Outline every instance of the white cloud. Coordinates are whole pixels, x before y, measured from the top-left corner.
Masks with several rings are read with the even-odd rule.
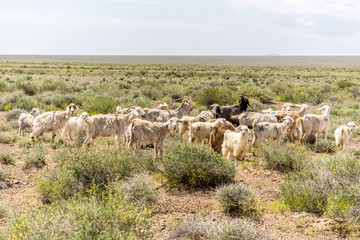
[[[159,2],[158,1],[148,0],[107,0],[113,2],[127,3],[142,4],[151,4],[149,5],[159,4]]]
[[[342,1],[334,0],[282,0],[226,0],[236,11],[245,12],[251,12],[255,13],[264,12],[279,14],[286,14],[309,15],[321,15],[335,17],[339,17],[347,19],[353,19],[360,20],[360,2],[357,0],[340,0]]]

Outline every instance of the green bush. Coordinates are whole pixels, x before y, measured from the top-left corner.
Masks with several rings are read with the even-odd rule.
[[[38,144],[34,150],[26,157],[23,167],[25,169],[29,169],[34,167],[37,168],[41,168],[46,165],[45,158],[45,151],[43,145],[39,144]]]
[[[34,99],[33,97],[27,96],[22,96],[24,97],[20,97],[13,105],[14,109],[15,108],[23,109],[29,111],[33,108],[38,105]]]
[[[19,91],[20,90],[24,91],[25,94],[30,96],[35,95],[38,91],[36,84],[30,81],[26,81],[20,80],[16,82],[16,87]]]
[[[7,144],[11,143],[16,141],[17,137],[18,136],[7,133],[0,133],[0,143]]]
[[[330,153],[330,154],[335,152],[336,150],[336,145],[334,141],[332,141],[325,139],[320,139],[312,145],[308,145],[310,149],[317,153]]]
[[[170,235],[170,239],[203,239],[226,240],[239,239],[246,240],[265,239],[253,225],[246,222],[241,224],[233,223],[229,221],[214,221],[210,219],[200,218],[194,218],[192,219],[186,219],[182,222],[179,223],[174,226]]]
[[[216,240],[231,240],[229,239],[253,240],[262,239],[262,237],[258,232],[258,231],[253,225],[246,223],[239,225],[240,224],[228,223],[226,224],[222,224],[218,230],[211,235],[211,239]]]
[[[18,120],[21,113],[24,113],[25,111],[21,109],[16,108],[14,109],[13,109],[9,111],[6,112],[6,117],[7,121],[16,120]]]
[[[207,146],[197,145],[198,144],[189,145],[178,142],[173,142],[168,144],[164,156],[161,161],[161,169],[163,169],[161,173],[167,180],[170,185],[175,186],[180,186],[203,187],[214,186],[226,183],[234,179],[235,173],[235,168],[233,163],[225,159],[220,155],[211,150]]]
[[[309,154],[304,147],[294,144],[284,143],[269,142],[263,143],[258,145],[256,150],[255,150],[258,155],[265,159],[268,167],[275,170],[282,172],[288,172],[296,170],[300,170],[304,164],[305,160],[307,162],[310,155]]]
[[[8,210],[9,206],[8,206],[9,204],[3,201],[0,201],[0,219],[3,218],[7,217],[9,212]]]
[[[7,152],[1,152],[0,155],[0,162],[4,164],[9,165],[9,164],[14,165],[15,163],[14,157],[9,153]]]
[[[209,87],[200,91],[195,97],[195,101],[202,105],[209,106],[212,104],[216,103],[220,105],[222,105],[231,104],[233,101],[231,92],[228,89],[219,87]]]
[[[313,161],[309,161],[307,165],[299,172],[292,174],[285,183],[281,185],[281,189],[285,203],[292,209],[297,210],[301,210],[321,214],[325,213],[332,217],[345,217],[350,208],[355,207],[355,201],[360,191],[360,164],[358,160],[355,156],[348,154],[339,154],[329,157],[318,157]]]
[[[59,167],[54,170],[49,170],[45,172],[44,176],[37,181],[36,186],[42,197],[43,201],[48,202],[54,202],[62,199],[66,199],[78,193],[84,193],[86,189],[93,185],[97,186],[99,190],[103,190],[106,186],[114,181],[124,179],[132,174],[144,169],[145,159],[139,159],[130,152],[126,150],[120,150],[113,148],[79,148],[66,148],[57,153],[56,158],[59,163]]]
[[[110,189],[104,194],[97,194],[89,191],[89,195],[74,197],[58,204],[50,205],[45,205],[41,208],[33,207],[28,207],[21,212],[15,214],[10,218],[8,226],[4,231],[6,235],[18,239],[98,239],[152,239],[153,235],[150,223],[151,211],[145,208],[143,209],[136,208],[124,200],[121,194],[116,190]]]
[[[16,142],[20,149],[21,148],[30,148],[33,144],[33,142],[31,138],[21,138]]]
[[[125,181],[121,183],[120,189],[121,193],[125,196],[125,199],[136,204],[137,205],[144,206],[156,202],[158,196],[158,192],[155,188],[153,180],[148,174],[137,174],[131,177],[130,177]]]
[[[116,111],[116,107],[118,103],[114,97],[110,96],[98,96],[94,98],[89,98],[84,104],[84,110],[91,115],[98,114],[102,114],[113,113]]]
[[[0,168],[0,182],[6,181],[9,176],[9,175],[8,171],[4,168]]]
[[[217,200],[220,204],[224,211],[228,213],[243,215],[248,216],[254,216],[258,214],[257,205],[257,196],[255,192],[249,187],[241,183],[235,183],[220,187],[216,191],[216,196]]]

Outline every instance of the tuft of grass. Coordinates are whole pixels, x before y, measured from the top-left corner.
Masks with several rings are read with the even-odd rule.
[[[9,153],[5,152],[1,152],[3,153],[0,153],[0,162],[6,165],[14,165],[15,163],[14,157]]]
[[[225,212],[237,215],[254,216],[258,214],[257,200],[257,196],[253,189],[241,183],[235,183],[219,187],[216,191],[216,198],[222,208]]]
[[[167,145],[165,156],[160,161],[160,167],[162,176],[166,179],[169,184],[176,187],[184,186],[193,187],[211,187],[223,184],[232,181],[235,175],[235,168],[233,163],[225,159],[220,155],[208,148],[208,147],[196,144],[190,145],[174,141]]]
[[[59,164],[58,168],[54,170],[47,170],[42,178],[38,179],[36,186],[41,195],[44,202],[54,202],[63,199],[67,199],[79,193],[84,193],[91,185],[96,185],[99,191],[103,191],[108,185],[115,181],[121,180],[145,169],[146,160],[138,158],[126,149],[120,150],[114,147],[104,148],[105,147],[89,148],[74,148],[66,147],[57,153],[56,158]]]
[[[8,208],[9,210],[9,206],[8,206],[9,204],[3,201],[0,201],[0,220],[1,218],[5,218],[7,217],[9,213]]]
[[[21,109],[16,108],[14,109],[13,109],[9,111],[6,112],[6,117],[7,121],[15,120],[19,119],[20,114],[25,112],[25,111]]]
[[[175,225],[170,235],[170,238],[175,239],[211,239],[218,240],[241,239],[246,240],[265,239],[253,225],[247,222],[240,224],[232,223],[228,220],[215,222],[210,219],[202,218],[194,218],[190,219],[186,219],[182,222]]]
[[[300,171],[290,175],[285,183],[281,185],[281,189],[284,201],[292,210],[306,211],[319,214],[325,214],[331,217],[338,217],[348,219],[348,213],[356,204],[356,200],[360,194],[360,164],[357,158],[350,154],[337,154],[332,156],[319,157],[310,162]]]
[[[319,139],[317,142],[312,145],[309,145],[309,148],[315,152],[318,153],[328,153],[330,154],[336,152],[336,145],[334,141],[332,141],[324,139]]]
[[[9,176],[9,175],[8,171],[4,168],[0,168],[0,189],[4,189],[8,187],[7,180]]]
[[[268,167],[275,170],[282,172],[298,171],[302,168],[304,164],[309,158],[309,154],[305,147],[300,146],[295,144],[283,143],[278,144],[275,142],[269,142],[263,143],[258,145],[256,150],[255,150],[258,155],[265,159]]]
[[[21,138],[16,142],[19,147],[19,148],[23,148],[27,149],[32,147],[31,146],[33,145],[33,142],[31,138]]]
[[[121,183],[120,190],[123,195],[125,195],[125,199],[137,205],[143,206],[155,203],[157,199],[159,193],[158,192],[155,188],[153,180],[148,174],[141,173],[130,177],[125,181]]]
[[[8,144],[12,143],[16,141],[17,137],[16,135],[12,135],[8,133],[0,133],[0,143],[4,144]]]
[[[150,219],[152,215],[150,210],[146,208],[138,208],[125,201],[117,189],[109,189],[102,194],[90,191],[87,196],[78,196],[58,203],[53,205],[45,205],[41,208],[31,207],[26,207],[24,210],[14,214],[9,220],[8,226],[4,231],[6,235],[18,239],[73,239],[77,240],[84,239],[153,239],[153,233],[151,230]]]
[[[45,166],[46,165],[45,158],[45,151],[43,145],[39,144],[38,144],[34,150],[26,157],[23,168],[25,169],[29,169],[34,167],[37,168],[41,168]]]

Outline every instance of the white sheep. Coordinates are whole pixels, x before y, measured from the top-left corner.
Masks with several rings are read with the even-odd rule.
[[[239,132],[235,132],[230,130],[226,130],[224,134],[224,138],[221,149],[222,149],[222,153],[223,157],[229,159],[234,156],[236,163],[239,158],[244,159],[246,154],[248,150],[248,138],[250,133],[250,129],[246,126],[244,125],[238,128]]]
[[[286,136],[287,131],[288,127],[292,125],[294,120],[289,116],[285,116],[282,120],[283,122],[279,123],[259,122],[259,124],[257,119],[254,120],[253,125],[254,136],[253,137],[252,146],[254,147],[257,141],[262,141],[263,139],[272,138],[276,140],[278,142],[283,138]]]
[[[65,126],[62,131],[62,137],[67,138],[69,138],[71,141],[73,136],[77,136],[86,130],[85,120],[90,116],[85,112],[84,112],[79,116],[81,117],[71,117],[67,124]]]
[[[73,103],[72,103],[68,106],[67,106],[65,111],[60,111],[46,112],[36,117],[34,121],[33,130],[31,134],[30,135],[33,141],[40,136],[45,132],[52,132],[52,141],[54,141],[56,136],[57,131],[65,126],[70,119],[74,112],[78,110],[78,107]]]
[[[215,113],[211,110],[209,111],[202,111],[201,113],[194,117],[188,116],[184,116],[181,118],[181,122],[179,124],[179,132],[180,136],[184,139],[187,137],[190,123],[201,122],[205,122],[211,119],[214,119],[215,117]]]
[[[307,114],[301,118],[299,118],[296,122],[298,127],[299,126],[301,125],[301,130],[300,143],[304,146],[306,138],[311,134],[315,134],[315,141],[317,141],[319,133],[323,133],[323,136],[325,140],[328,132],[330,128],[330,113],[331,107],[330,107],[326,105],[321,108],[317,109],[322,111],[322,115],[308,114]]]
[[[216,119],[216,121],[211,123],[207,122],[200,122],[190,123],[189,126],[189,130],[188,137],[189,135],[188,141],[191,142],[197,141],[196,142],[205,144],[207,139],[207,141],[209,141],[210,135],[213,127],[225,127],[227,126],[226,119],[222,118],[218,118],[220,119]]]
[[[41,114],[37,108],[33,108],[30,113],[21,113],[19,117],[18,122],[19,127],[18,134],[19,136],[23,136],[24,134],[24,129],[32,127],[34,119]]]
[[[175,133],[178,125],[179,119],[174,117],[164,123],[160,122],[151,122],[146,120],[138,119],[133,120],[130,126],[130,137],[128,145],[131,148],[135,143],[135,147],[134,151],[136,155],[137,148],[138,150],[142,144],[154,144],[156,158],[158,158],[158,152],[160,152],[160,157],[163,152],[163,145],[166,138],[169,133]]]
[[[184,99],[181,104],[180,107],[174,110],[169,110],[153,109],[149,109],[147,110],[145,119],[152,122],[167,122],[170,118],[174,117],[181,118],[186,114],[187,114],[193,109],[188,101]]]
[[[87,129],[87,136],[83,144],[83,146],[87,145],[91,139],[94,139],[99,136],[107,137],[114,136],[117,142],[121,144],[121,140],[125,138],[125,133],[132,121],[133,120],[138,117],[144,117],[145,113],[141,107],[136,107],[135,110],[125,115],[112,114],[104,115],[101,114],[89,117],[85,121]]]
[[[349,123],[336,129],[334,134],[337,147],[340,149],[345,149],[351,136],[352,132],[356,131],[358,128],[355,124],[354,122],[349,122]]]

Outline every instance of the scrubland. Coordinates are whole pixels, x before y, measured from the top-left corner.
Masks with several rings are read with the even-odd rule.
[[[64,63],[0,62],[0,239],[280,239],[333,239],[342,238],[355,239],[359,237],[360,197],[360,133],[353,134],[348,150],[336,150],[333,133],[336,128],[350,121],[357,123],[360,112],[360,68],[296,66],[218,66],[200,65]],[[89,114],[114,113],[116,106],[128,107],[132,106],[151,107],[151,101],[165,101],[172,109],[178,106],[183,98],[188,99],[194,108],[192,115],[208,108],[211,103],[236,104],[242,94],[251,99],[249,110],[258,111],[269,108],[278,109],[283,102],[306,103],[311,107],[310,112],[320,114],[316,109],[326,104],[332,107],[330,115],[331,127],[328,138],[313,144],[310,139],[306,146],[284,142],[277,144],[271,141],[261,144],[246,155],[246,160],[237,163],[225,159],[205,146],[185,143],[177,136],[167,139],[163,157],[155,159],[151,149],[144,149],[136,156],[124,146],[117,147],[113,138],[99,138],[89,147],[80,147],[84,139],[84,133],[72,141],[61,138],[59,132],[55,143],[51,143],[51,135],[45,133],[43,143],[33,143],[29,137],[29,129],[22,138],[17,135],[17,120],[21,112],[28,112],[35,106],[40,112],[62,110],[70,103],[74,103]]]

